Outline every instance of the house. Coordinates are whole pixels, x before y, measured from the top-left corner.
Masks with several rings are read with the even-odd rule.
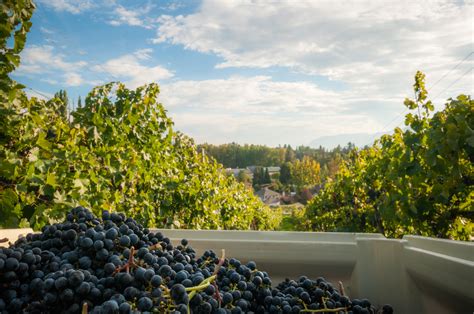
[[[281,195],[280,193],[271,190],[267,187],[264,187],[255,194],[266,204],[272,206],[276,206],[280,205]]]
[[[267,169],[270,176],[272,176],[274,174],[280,173],[280,167],[276,166],[270,166],[265,168]]]
[[[225,171],[229,174],[233,174],[236,179],[241,171],[242,171],[247,174],[250,178],[251,179],[253,179],[253,172],[246,168],[226,168]]]
[[[267,167],[261,167],[262,168],[268,170],[270,177],[272,174],[279,173],[280,173],[280,167],[278,166],[271,166]],[[247,169],[253,173],[255,173],[255,170],[261,166],[248,166]]]
[[[258,166],[248,166],[247,169],[251,171],[253,173],[255,173],[255,171]]]

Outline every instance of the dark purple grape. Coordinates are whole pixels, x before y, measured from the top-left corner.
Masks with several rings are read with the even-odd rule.
[[[113,300],[111,300],[104,302],[102,305],[102,309],[101,313],[108,314],[114,314],[119,312],[119,306],[117,302]]]
[[[137,305],[138,310],[143,311],[149,311],[152,309],[153,305],[153,303],[151,299],[147,297],[143,297],[138,300]]]
[[[7,271],[14,271],[18,269],[19,267],[19,263],[18,259],[17,259],[13,257],[10,257],[6,259],[5,263],[5,267]]]
[[[132,309],[129,303],[125,302],[124,301],[121,305],[120,303],[119,310],[119,314],[127,314],[131,313]]]

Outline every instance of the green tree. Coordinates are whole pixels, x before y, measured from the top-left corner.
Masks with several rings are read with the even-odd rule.
[[[311,187],[319,183],[320,183],[320,164],[311,158],[306,156],[301,160],[296,159],[291,168],[292,180],[299,190],[306,187]]]
[[[264,172],[263,167],[256,167],[254,171],[253,181],[253,185],[255,186],[260,185],[265,183],[264,180]]]
[[[263,183],[266,184],[270,184],[271,182],[271,178],[269,174],[268,168],[265,168],[264,176],[263,179]]]
[[[295,153],[289,144],[286,149],[285,158],[285,162],[293,162],[295,158]]]
[[[335,178],[335,176],[338,171],[340,165],[343,161],[341,155],[337,154],[326,164],[327,173],[326,174],[327,178],[331,179],[331,180]]]
[[[81,96],[78,97],[77,107],[78,109],[82,108],[82,103]]]
[[[249,174],[244,170],[240,170],[238,173],[237,177],[237,181],[246,184],[250,184],[252,180]]]
[[[286,162],[280,166],[280,182],[284,185],[290,185],[292,181],[291,166],[292,165],[290,162]]]
[[[69,99],[67,93],[65,90],[61,90],[56,93],[55,93],[54,97],[58,99],[60,105],[58,109],[60,114],[65,117],[67,117],[67,111],[68,113],[67,107],[68,109]]]

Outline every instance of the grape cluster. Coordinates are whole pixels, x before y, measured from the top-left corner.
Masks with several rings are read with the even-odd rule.
[[[286,280],[274,288],[268,274],[258,269],[254,262],[242,263],[236,259],[227,259],[210,250],[198,257],[185,238],[176,247],[160,232],[154,233],[122,214],[103,212],[102,219],[98,219],[88,210],[82,207],[76,207],[68,214],[65,222],[43,227],[41,233],[27,235],[8,248],[0,249],[0,313],[147,313],[288,313],[394,313],[389,304],[377,311],[367,299],[350,299],[321,277],[314,281],[302,276],[298,281]]]

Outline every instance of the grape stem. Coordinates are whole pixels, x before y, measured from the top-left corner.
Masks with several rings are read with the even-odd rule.
[[[214,271],[214,274],[212,275],[217,275],[218,272],[221,267],[225,262],[225,249],[222,249],[222,255]],[[215,288],[215,295],[217,298],[219,307],[220,307],[222,302],[222,298],[221,298],[218,286],[215,281],[213,284]]]
[[[346,296],[344,288],[342,281],[340,281],[338,282],[340,290],[342,296]]]
[[[210,285],[212,281],[214,281],[217,276],[215,275],[212,276],[207,278],[202,281],[198,286],[190,287],[189,287],[185,289],[187,292],[193,292],[202,290],[206,288]],[[190,298],[191,300],[191,297]]]
[[[217,263],[215,270],[214,269],[214,274],[215,276],[218,272],[220,268],[225,262],[225,249],[222,249],[222,255],[220,259],[219,260],[218,265]]]
[[[113,275],[120,272],[125,269],[128,274],[131,266],[137,267],[138,266],[134,259],[135,249],[132,245],[130,252],[128,262],[121,266],[117,266],[117,267],[114,272]]]
[[[87,314],[88,312],[88,303],[86,302],[84,302],[82,308],[82,314]]]

